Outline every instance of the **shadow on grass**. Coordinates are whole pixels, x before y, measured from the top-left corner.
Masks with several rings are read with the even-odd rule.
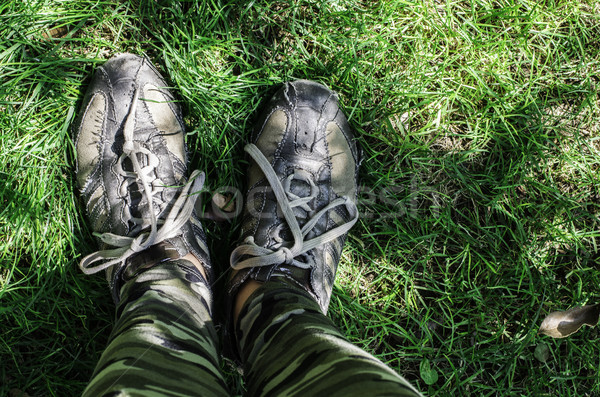
[[[533,382],[539,391],[554,392],[553,380],[569,369],[569,362],[580,360],[570,352],[567,359],[554,361],[550,370],[533,357],[539,323],[550,307],[563,301],[566,293],[568,307],[592,297],[598,281],[596,259],[598,255],[593,236],[600,206],[593,184],[577,178],[559,185],[552,177],[562,158],[566,167],[579,167],[568,163],[566,150],[577,150],[579,125],[564,128],[564,121],[575,119],[582,103],[577,103],[557,121],[548,105],[556,94],[564,101],[564,94],[540,93],[540,101],[520,104],[500,118],[491,116],[490,139],[484,150],[460,150],[436,151],[424,146],[416,150],[409,145],[397,149],[401,165],[373,151],[374,165],[365,164],[361,179],[364,185],[397,185],[398,189],[388,189],[388,200],[370,201],[362,212],[388,215],[397,210],[396,202],[405,210],[399,217],[371,217],[360,230],[352,231],[362,243],[363,262],[354,271],[363,274],[362,287],[341,288],[343,304],[337,307],[343,314],[345,305],[352,307],[353,316],[333,315],[338,324],[344,324],[346,333],[371,341],[369,347],[398,366],[409,379],[427,390],[419,375],[419,363],[427,357],[442,374],[441,379],[429,392],[438,393],[448,387],[502,388],[509,383],[525,394]],[[577,372],[578,382],[560,384],[564,388],[592,386],[595,382],[593,371],[582,367]],[[382,180],[376,169],[387,162],[392,179]],[[377,289],[391,291],[397,300],[390,300],[378,293]],[[587,355],[593,355],[598,349],[586,343]],[[585,338],[597,339],[597,331],[589,330]],[[580,346],[576,340],[566,345]]]
[[[0,189],[0,202],[4,204],[0,216],[2,256],[0,270],[0,321],[1,327],[0,336],[0,395],[12,395],[20,390],[31,395],[46,395],[60,390],[60,395],[79,395],[88,380],[94,365],[106,342],[113,316],[113,310],[104,280],[87,278],[79,273],[76,258],[80,252],[90,250],[89,235],[78,228],[81,211],[72,207],[75,182],[68,128],[74,104],[69,88],[77,87],[82,78],[81,63],[77,60],[60,58],[56,42],[28,40],[21,43],[21,47],[11,59],[11,68],[22,68],[20,73],[2,75],[6,94],[0,124],[10,129],[3,144],[3,185]]]

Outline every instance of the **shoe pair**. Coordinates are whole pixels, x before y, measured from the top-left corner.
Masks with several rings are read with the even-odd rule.
[[[166,258],[176,259],[191,253],[202,263],[210,286],[213,278],[205,235],[193,207],[204,182],[204,174],[196,170],[186,179],[187,152],[184,140],[184,126],[180,109],[159,73],[146,58],[125,54],[112,58],[97,70],[83,103],[80,119],[76,125],[77,179],[95,237],[99,239],[101,250],[85,257],[79,266],[87,274],[105,270],[114,299],[118,302],[120,288],[124,281],[135,274],[141,257],[151,256],[158,246]],[[234,273],[229,282],[228,293],[234,297],[242,284],[251,279],[261,282],[280,277],[290,280],[310,293],[326,314],[338,264],[347,232],[359,218],[356,206],[358,154],[347,119],[338,107],[336,94],[320,84],[301,80],[285,84],[274,96],[256,126],[251,142],[244,148],[251,158],[240,242],[230,256]]]

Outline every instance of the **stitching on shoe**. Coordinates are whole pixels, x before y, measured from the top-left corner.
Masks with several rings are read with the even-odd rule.
[[[284,147],[288,140],[287,136],[288,134],[287,133],[290,127],[288,122],[287,124],[286,122],[286,130],[284,134],[280,143],[275,150],[273,159],[271,163],[273,165],[278,158],[281,157],[282,148]],[[281,107],[277,107],[276,110],[281,110],[285,113],[287,120],[293,120],[290,113],[287,108]],[[269,117],[270,119],[270,116],[274,113],[273,111]]]

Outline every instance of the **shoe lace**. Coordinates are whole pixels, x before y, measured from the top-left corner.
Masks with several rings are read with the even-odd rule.
[[[159,163],[158,157],[134,139],[135,117],[140,90],[137,86],[124,126],[123,131],[124,138],[123,151],[117,163],[117,172],[127,178],[126,184],[120,188],[125,190],[132,184],[138,182],[142,187],[142,192],[150,209],[149,231],[143,232],[134,237],[117,235],[112,233],[94,233],[103,243],[116,248],[98,251],[86,256],[80,263],[81,270],[86,274],[93,274],[106,269],[117,264],[122,264],[131,256],[165,240],[176,236],[181,228],[188,222],[193,212],[195,203],[198,197],[196,193],[200,191],[204,183],[204,173],[196,170],[191,174],[188,183],[183,187],[168,214],[164,219],[157,219],[153,204],[153,196],[165,186],[158,180],[151,175]],[[125,171],[122,164],[126,159],[130,160],[133,166],[133,171]],[[146,156],[148,165],[142,167],[137,155]],[[131,217],[132,221],[139,227],[143,219]],[[92,267],[95,262],[103,262]]]
[[[244,243],[233,250],[230,259],[231,267],[236,270],[254,267],[259,267],[282,264],[283,263],[307,270],[311,266],[294,258],[347,233],[358,220],[358,212],[355,204],[349,197],[343,196],[332,201],[316,213],[301,227],[293,211],[294,207],[300,207],[309,213],[313,212],[309,205],[310,201],[318,195],[318,189],[307,171],[297,170],[281,183],[270,163],[255,144],[247,144],[244,149],[255,161],[262,171],[273,190],[278,204],[293,236],[293,244],[283,242],[277,250],[261,247],[254,242],[253,235],[245,238]],[[352,218],[351,220],[309,240],[305,237],[312,231],[322,216],[338,206],[345,206]],[[291,183],[292,179],[299,179],[309,183],[311,188],[311,194],[306,197],[300,197],[291,192]],[[250,258],[242,260],[245,256]]]

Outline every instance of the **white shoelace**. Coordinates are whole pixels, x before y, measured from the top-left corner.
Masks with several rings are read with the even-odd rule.
[[[135,117],[140,88],[137,86],[133,99],[124,127],[124,136],[123,153],[117,162],[117,172],[126,177],[126,184],[121,186],[121,194],[125,195],[127,189],[130,185],[139,181],[143,188],[143,194],[150,209],[150,232],[144,232],[135,237],[123,236],[111,233],[94,233],[102,242],[118,248],[94,252],[81,260],[80,267],[84,274],[93,274],[106,269],[118,263],[122,264],[131,256],[165,240],[176,236],[180,230],[191,217],[198,194],[193,194],[200,191],[204,183],[204,174],[196,169],[191,175],[188,182],[183,188],[165,219],[157,219],[153,206],[153,195],[165,188],[164,184],[150,175],[159,164],[158,157],[134,140]],[[122,162],[128,158],[133,166],[133,171],[123,171]],[[143,168],[139,162],[138,155],[146,156],[149,164]],[[132,221],[142,224],[143,219],[131,217]],[[91,266],[99,261],[103,262],[95,266]]]
[[[247,237],[242,245],[233,250],[230,259],[231,267],[236,270],[247,268],[275,265],[284,263],[305,269],[311,266],[294,258],[319,246],[333,240],[349,231],[358,219],[358,212],[355,204],[347,196],[335,199],[311,217],[301,229],[293,211],[293,207],[299,207],[311,213],[308,203],[318,195],[318,189],[306,171],[298,170],[284,181],[285,187],[281,183],[269,162],[259,149],[253,144],[247,144],[244,149],[255,161],[262,171],[273,190],[278,204],[293,236],[293,244],[290,248],[283,246],[274,251],[257,245],[252,236]],[[306,237],[323,215],[338,206],[344,206],[352,216],[351,220],[312,239],[305,241]],[[311,187],[311,194],[306,197],[300,197],[294,194],[290,190],[292,179],[299,179],[309,183]],[[251,256],[244,260],[240,259],[246,256]]]

